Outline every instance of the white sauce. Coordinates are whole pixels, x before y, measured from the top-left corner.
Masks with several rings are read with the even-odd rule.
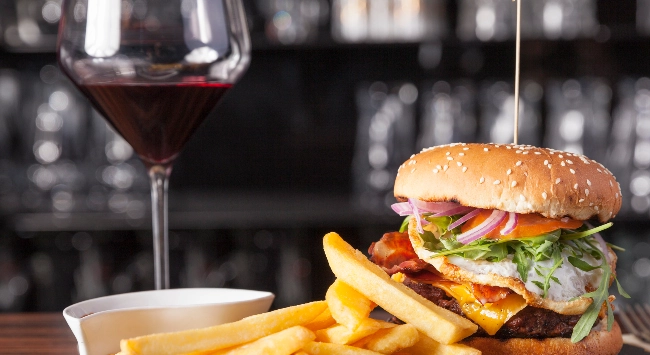
[[[563,261],[562,265],[554,271],[553,276],[559,280],[560,285],[551,279],[547,298],[554,301],[566,301],[587,293],[586,286],[588,285],[594,289],[599,286],[602,276],[602,272],[600,268],[587,272],[581,270],[571,265],[568,260],[569,252],[562,252]],[[479,275],[495,274],[500,276],[521,279],[516,264],[512,262],[512,255],[508,255],[504,260],[496,262],[466,259],[459,256],[447,256],[449,262],[469,272]],[[543,261],[533,262],[530,268],[525,286],[527,290],[542,297],[543,290],[534,283],[535,281],[544,283],[544,277],[538,275],[535,271],[535,266],[540,267],[541,274],[545,276],[547,271],[554,265],[553,259]],[[418,246],[415,250],[419,258],[425,260],[435,257],[435,253]],[[601,261],[598,261],[590,255],[584,254],[582,260],[593,266],[599,265]],[[608,249],[603,251],[599,243],[595,246],[604,253],[608,253]]]
[[[602,269],[596,269],[589,272],[585,272],[571,265],[567,259],[570,254],[563,252],[563,264],[552,274],[560,281],[560,285],[551,280],[547,298],[556,301],[567,301],[575,297],[581,296],[587,292],[585,288],[588,284],[592,287],[597,287],[600,281],[602,273]],[[449,262],[467,271],[480,275],[485,275],[491,273],[506,277],[513,277],[521,280],[516,264],[512,262],[512,256],[509,255],[507,258],[499,262],[491,262],[483,260],[475,260],[467,259],[457,256],[448,256]],[[544,283],[544,278],[539,276],[535,271],[534,267],[539,266],[543,268],[550,268],[553,264],[553,259],[543,261],[534,262],[528,274],[528,279],[525,284],[527,289],[532,292],[541,296],[544,291],[532,282],[537,281]],[[582,260],[592,265],[597,265],[600,263],[590,255],[585,255]]]

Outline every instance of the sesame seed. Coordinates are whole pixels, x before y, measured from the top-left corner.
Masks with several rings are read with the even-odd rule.
[[[495,180],[494,183],[494,185],[497,185],[501,183],[501,181],[499,180]]]
[[[461,152],[462,153],[457,154],[460,156],[464,156],[465,154]]]
[[[575,174],[575,170],[574,169],[570,169],[570,172],[573,174]]]
[[[536,155],[541,155],[541,153],[536,151],[536,152],[533,153]]]
[[[552,165],[550,164],[548,164],[548,168],[551,169]]]
[[[449,157],[451,156],[447,157],[447,160],[452,161],[453,159],[453,157]]]
[[[512,171],[511,169],[508,169],[506,173],[507,175],[511,175]]]
[[[495,145],[495,148],[499,148],[501,146],[499,145]]]
[[[415,154],[414,154],[413,155],[412,154],[410,158],[411,160],[414,156],[415,158]]]
[[[554,155],[555,152],[553,151],[548,152],[552,155]]]
[[[468,168],[467,167],[463,167],[462,170],[463,173],[467,171]]]
[[[485,178],[483,177],[481,177],[479,181],[480,185],[481,184],[485,182]]]
[[[562,165],[563,167],[567,165],[565,163],[563,160],[561,163],[561,167]]]
[[[517,183],[516,181],[512,181],[511,186],[514,187],[518,184]]]
[[[611,180],[609,181],[610,187],[613,187],[613,184]]]
[[[594,206],[594,209],[597,211],[599,211],[599,207],[598,206]]]
[[[436,175],[439,171],[438,169],[433,169],[433,171]]]
[[[517,154],[519,154],[523,152],[521,150],[517,150],[516,153]]]
[[[559,179],[558,177],[555,181],[556,184],[559,184],[561,181],[560,177]]]
[[[585,189],[585,195],[588,196],[589,196],[589,190],[587,189]]]
[[[567,159],[566,162],[571,165],[574,163],[572,161]]]
[[[513,148],[510,146],[506,146],[507,149],[510,150]]]
[[[588,178],[587,181],[588,186],[591,186],[592,184],[590,180]]]
[[[413,168],[411,171],[411,173],[414,173],[416,170],[416,168]]]
[[[443,168],[443,171],[447,172],[446,171],[448,170],[449,166],[447,165],[446,164]]]
[[[460,167],[463,165],[462,162],[457,162],[457,165]]]
[[[484,148],[484,151],[487,152],[490,150],[488,148]]]
[[[558,157],[562,159],[563,157],[563,155],[562,154],[557,155],[560,156]]]
[[[471,148],[466,147],[462,149],[465,151],[466,151],[470,149]]]
[[[514,165],[519,166],[523,165],[522,164],[522,163],[523,162],[519,161]]]
[[[522,201],[522,202],[526,201],[526,199],[524,195],[522,194],[520,194],[520,201]]]
[[[615,194],[616,198],[620,197],[619,196],[619,193],[618,192]]]
[[[548,193],[544,192],[543,191],[542,196],[544,199],[545,201],[547,198],[547,194]]]
[[[547,160],[545,160],[544,163],[545,166],[549,164],[549,161]]]
[[[523,154],[524,155],[526,155],[530,153],[528,151],[524,151]]]
[[[579,199],[579,203],[585,202],[584,201],[584,199]]]
[[[446,155],[449,156],[450,154],[450,152],[446,152]]]
[[[439,171],[440,170],[442,169],[441,165],[437,165],[436,167]]]
[[[590,207],[593,206],[593,202],[592,201],[589,205]]]
[[[574,186],[574,189],[578,189],[578,185],[577,182]]]

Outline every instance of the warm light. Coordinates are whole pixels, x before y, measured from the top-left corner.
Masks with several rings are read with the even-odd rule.
[[[109,57],[115,55],[118,51],[120,46],[121,22],[121,0],[89,0],[87,14],[87,26],[85,42],[85,49],[88,55],[99,58]]]

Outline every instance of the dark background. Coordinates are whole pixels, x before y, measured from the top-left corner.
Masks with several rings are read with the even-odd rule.
[[[246,75],[227,95],[189,143],[175,164],[170,184],[170,232],[172,287],[235,287],[274,291],[277,295],[275,308],[321,298],[333,279],[320,245],[323,234],[335,230],[361,251],[385,232],[398,228],[401,219],[390,212],[390,188],[374,189],[366,186],[367,162],[363,118],[379,109],[372,96],[373,82],[385,86],[384,97],[408,84],[418,89],[418,100],[403,107],[414,126],[410,133],[395,136],[393,162],[401,162],[418,149],[416,141],[432,83],[468,81],[477,92],[488,83],[513,81],[515,42],[509,37],[501,41],[460,40],[456,34],[460,9],[458,1],[443,1],[446,34],[407,42],[397,40],[348,42],[332,37],[331,2],[325,2],[331,13],[316,25],[317,33],[302,43],[280,43],[269,31],[269,20],[257,1],[246,1],[253,45],[252,63]],[[51,38],[38,48],[12,43],[5,34],[0,47],[0,70],[20,84],[19,100],[0,107],[1,112],[13,112],[14,128],[4,137],[9,144],[0,145],[0,202],[0,311],[59,311],[71,303],[103,295],[153,288],[148,186],[142,165],[134,157],[127,162],[137,172],[134,184],[122,190],[94,182],[97,167],[87,168],[96,148],[78,149],[74,146],[91,139],[100,122],[77,92],[60,76],[48,83],[38,82],[44,69],[56,63]],[[644,1],[601,1],[596,1],[598,26],[592,34],[560,39],[525,38],[522,45],[522,80],[533,81],[543,87],[568,80],[600,79],[613,91],[608,106],[608,134],[614,126],[616,108],[622,106],[620,83],[650,75],[650,38],[638,27],[637,9]],[[80,107],[84,130],[63,147],[66,159],[76,164],[84,182],[75,189],[41,188],[27,178],[35,163],[33,153],[24,147],[31,138],[14,123],[32,117],[43,98],[34,93],[53,85],[67,88]],[[627,203],[613,228],[604,233],[607,240],[629,249],[620,256],[619,273],[623,285],[639,301],[648,301],[650,269],[649,218],[641,196],[637,196],[640,205],[633,207],[630,186],[637,171],[645,172],[631,161],[615,162],[613,137],[607,134],[596,157],[620,176]],[[539,143],[549,141],[551,102],[547,95],[535,106],[541,122],[532,139]],[[478,117],[476,131],[466,141],[481,141],[480,131],[491,124],[482,119],[485,108],[476,92],[468,112]],[[0,0],[0,29],[7,32],[19,2]],[[71,192],[76,205],[72,208],[60,208],[59,192]],[[432,65],[421,58],[431,48],[441,54]],[[42,27],[43,35],[57,31],[54,24]],[[96,191],[99,199],[96,207],[91,197]],[[132,207],[119,209],[120,200]]]

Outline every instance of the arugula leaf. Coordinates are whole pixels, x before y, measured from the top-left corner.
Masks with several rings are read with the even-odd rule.
[[[623,289],[617,277],[615,277],[615,279],[617,287],[618,293],[622,296],[629,299],[630,298],[631,298],[629,294]]]
[[[410,220],[412,216],[410,215],[409,214],[403,221],[400,227],[399,232],[402,233],[408,230],[408,226],[410,222]]]
[[[523,282],[527,282],[528,275],[528,271],[531,265],[529,258],[527,258],[525,249],[522,247],[517,247],[514,252],[513,261],[517,267],[517,270]]]
[[[608,331],[611,330],[614,320],[612,308],[609,298],[609,281],[613,273],[602,251],[594,246],[590,241],[585,239],[580,241],[580,243],[574,243],[581,248],[590,248],[592,252],[599,254],[602,261],[600,267],[602,271],[601,281],[598,287],[595,291],[583,295],[580,297],[590,298],[593,300],[592,304],[588,307],[586,311],[581,317],[574,328],[571,338],[572,343],[578,342],[588,335],[597,318],[603,303],[606,303],[608,317],[607,322]],[[622,288],[617,279],[616,279],[618,291],[623,297],[630,297]]]
[[[589,236],[609,228],[613,225],[612,221],[603,225],[588,230],[572,233],[563,234],[562,237],[563,240],[570,240],[581,239]]]
[[[600,265],[596,266],[593,266],[586,262],[573,256],[568,256],[568,260],[572,265],[581,270],[587,272],[600,268]]]

